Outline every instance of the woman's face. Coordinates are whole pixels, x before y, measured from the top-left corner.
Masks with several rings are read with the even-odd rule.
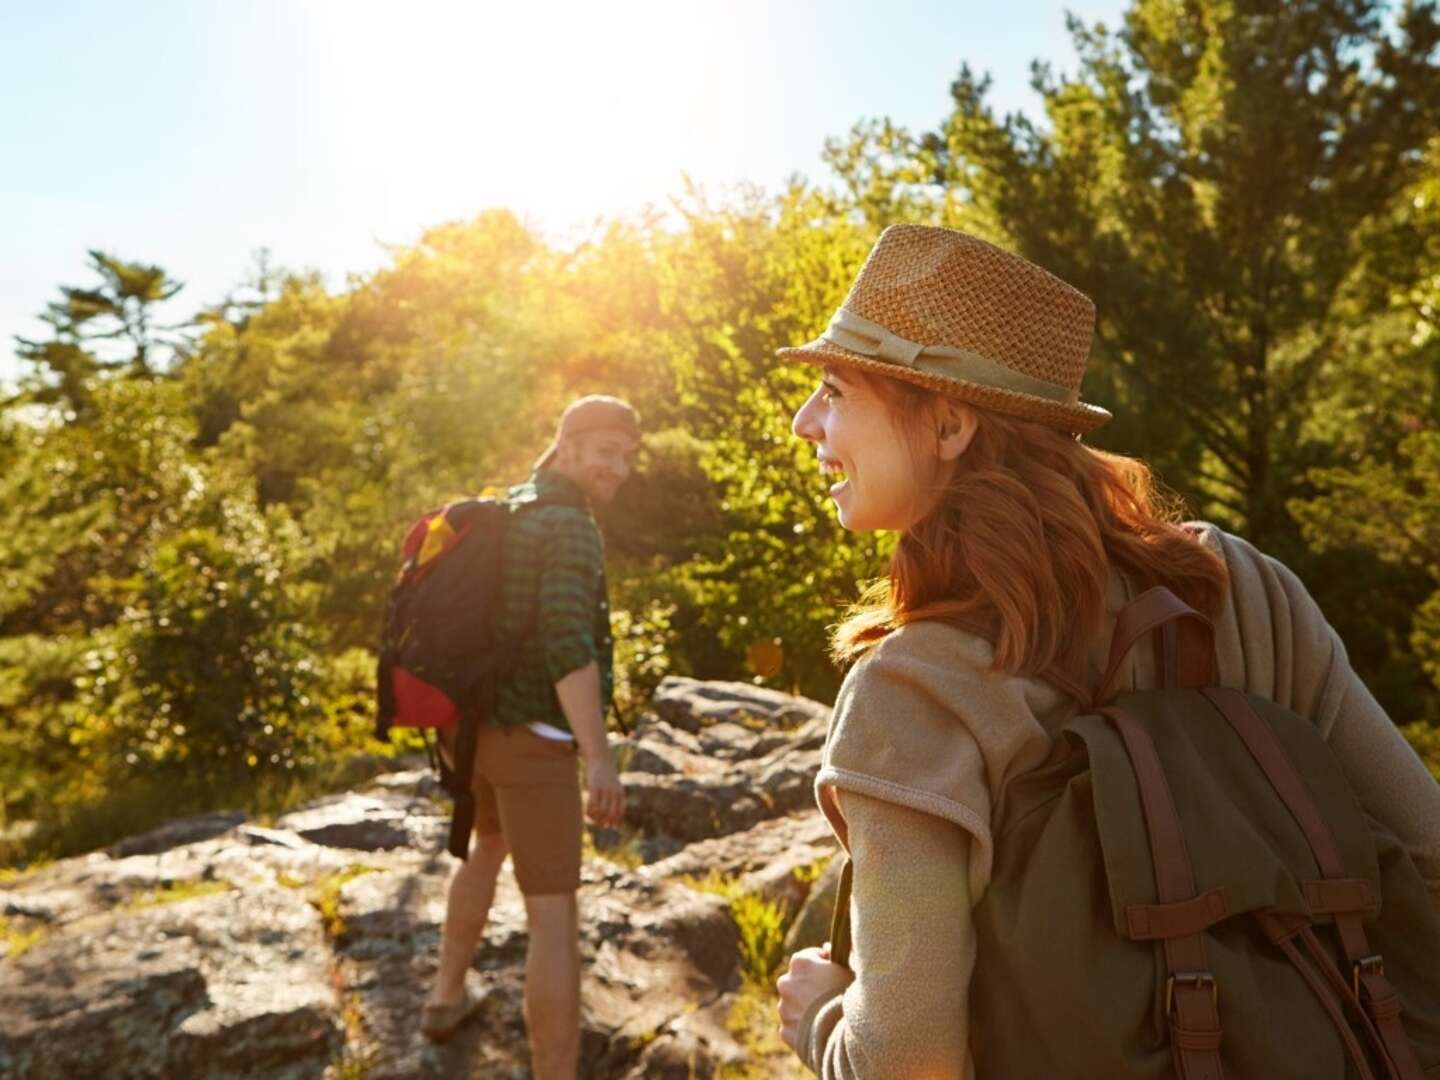
[[[794,416],[791,429],[796,436],[815,444],[822,477],[831,482],[829,493],[836,503],[840,524],[849,531],[906,530],[926,514],[940,483],[944,464],[939,453],[917,453],[915,442],[895,416],[890,401],[877,390],[872,381],[842,367],[826,365],[820,384]]]

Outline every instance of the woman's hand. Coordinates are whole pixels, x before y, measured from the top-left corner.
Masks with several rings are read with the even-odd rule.
[[[781,1039],[790,1047],[797,1050],[798,1025],[815,999],[837,989],[842,989],[854,980],[854,973],[847,967],[830,962],[830,942],[819,948],[812,947],[801,950],[791,956],[788,971],[776,981],[780,994],[779,1011]]]

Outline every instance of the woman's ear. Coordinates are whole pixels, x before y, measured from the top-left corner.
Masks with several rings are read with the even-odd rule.
[[[974,409],[964,403],[944,397],[939,403],[936,428],[937,440],[937,454],[942,461],[956,461],[970,445],[978,427],[978,418]]]

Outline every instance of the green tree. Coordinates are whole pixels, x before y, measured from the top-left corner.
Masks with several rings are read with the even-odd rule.
[[[1367,257],[1344,291],[1350,309],[1336,361],[1320,373],[1319,386],[1326,403],[1311,422],[1311,437],[1330,449],[1329,461],[1309,471],[1311,491],[1290,505],[1311,547],[1334,558],[1379,560],[1394,582],[1390,590],[1370,590],[1362,607],[1376,622],[1370,638],[1389,639],[1389,665],[1375,665],[1391,678],[1409,677],[1429,692],[1412,692],[1404,715],[1440,720],[1434,689],[1440,686],[1440,331],[1440,138],[1429,147],[1429,168],[1423,178],[1400,193],[1389,212],[1374,221],[1366,236]],[[1397,609],[1397,596],[1408,602]]]
[[[166,368],[188,343],[188,322],[168,324],[160,323],[157,308],[175,296],[184,286],[159,266],[123,260],[98,250],[89,251],[89,267],[101,280],[92,287],[61,286],[61,299],[50,303],[40,318],[52,329],[50,338],[42,341],[16,337],[18,357],[36,366],[36,378],[30,389],[32,400],[59,403],[78,415],[88,411],[91,384],[97,375],[108,372],[147,378]]]
[[[1215,515],[1246,528],[1263,543],[1284,542],[1289,530],[1282,507],[1310,463],[1303,430],[1315,407],[1314,376],[1334,353],[1342,326],[1331,317],[1342,286],[1363,256],[1362,228],[1419,175],[1424,144],[1440,118],[1439,24],[1434,3],[1407,3],[1390,19],[1386,4],[1361,0],[1235,0],[1225,3],[1137,0],[1116,32],[1070,20],[1081,69],[1065,76],[1037,64],[1033,81],[1045,103],[1045,125],[1015,114],[998,119],[986,101],[988,82],[964,68],[952,88],[955,109],[941,128],[911,141],[910,154],[896,167],[877,152],[852,154],[861,169],[897,171],[905,179],[925,169],[942,193],[931,202],[937,216],[968,205],[971,219],[1094,297],[1099,310],[1097,364],[1090,395],[1120,407],[1117,423],[1102,439],[1121,448],[1142,449]],[[851,178],[851,186],[874,192],[875,181]]]
[[[327,735],[322,691],[323,637],[315,622],[316,585],[305,581],[305,566],[313,557],[303,534],[280,507],[261,512],[250,499],[232,496],[209,500],[185,525],[156,542],[125,587],[126,605],[121,617],[88,655],[90,671],[79,680],[78,744],[83,750],[92,735],[104,759],[134,770],[184,769],[183,780],[190,784],[232,780],[236,775],[314,765]]]
[[[148,546],[182,520],[206,485],[190,446],[194,434],[180,386],[172,381],[150,382],[118,380],[99,383],[90,391],[94,414],[86,424],[65,424],[49,409],[12,410],[4,421],[10,437],[0,444],[0,635],[87,632],[113,622],[122,605],[107,585],[130,575]]]

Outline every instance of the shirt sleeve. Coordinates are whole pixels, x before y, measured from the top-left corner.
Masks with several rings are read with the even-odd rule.
[[[598,530],[588,518],[572,511],[552,511],[543,533],[543,555],[538,598],[537,632],[543,645],[546,668],[552,683],[598,659],[595,624],[602,578],[603,552]]]
[[[1408,742],[1350,665],[1346,648],[1298,577],[1285,566],[1237,537],[1225,536],[1223,545],[1232,576],[1232,614],[1242,646],[1241,668],[1226,681],[1274,699],[1315,723],[1336,755],[1363,810],[1389,828],[1405,847],[1427,884],[1435,906],[1440,911],[1440,789]],[[1265,598],[1265,604],[1242,604],[1246,596]]]
[[[853,888],[851,902],[852,964],[856,977],[843,993],[816,1004],[804,1019],[796,1038],[802,1062],[824,1080],[881,1080],[922,1077],[928,1080],[966,1080],[974,1075],[968,1049],[968,991],[975,963],[976,943],[968,881],[970,836],[953,822],[922,811],[847,790],[836,791],[836,808],[844,818],[853,864]]]
[[[1412,747],[1351,666],[1345,646],[1297,577],[1277,562],[1276,571],[1292,596],[1292,618],[1298,642],[1309,642],[1325,659],[1323,685],[1311,695],[1321,703],[1317,721],[1363,809],[1391,830],[1407,850],[1427,884],[1434,907],[1440,913],[1440,788]]]
[[[970,894],[979,898],[988,884],[993,852],[990,765],[968,718],[977,717],[1000,733],[990,739],[1006,762],[1019,758],[1019,749],[1004,744],[1007,739],[1020,740],[1030,713],[1018,692],[1020,681],[985,670],[981,658],[965,654],[962,638],[941,628],[916,625],[880,644],[851,671],[838,694],[816,784],[817,799],[843,844],[845,824],[834,811],[833,794],[839,789],[902,806],[951,822],[971,837]]]

